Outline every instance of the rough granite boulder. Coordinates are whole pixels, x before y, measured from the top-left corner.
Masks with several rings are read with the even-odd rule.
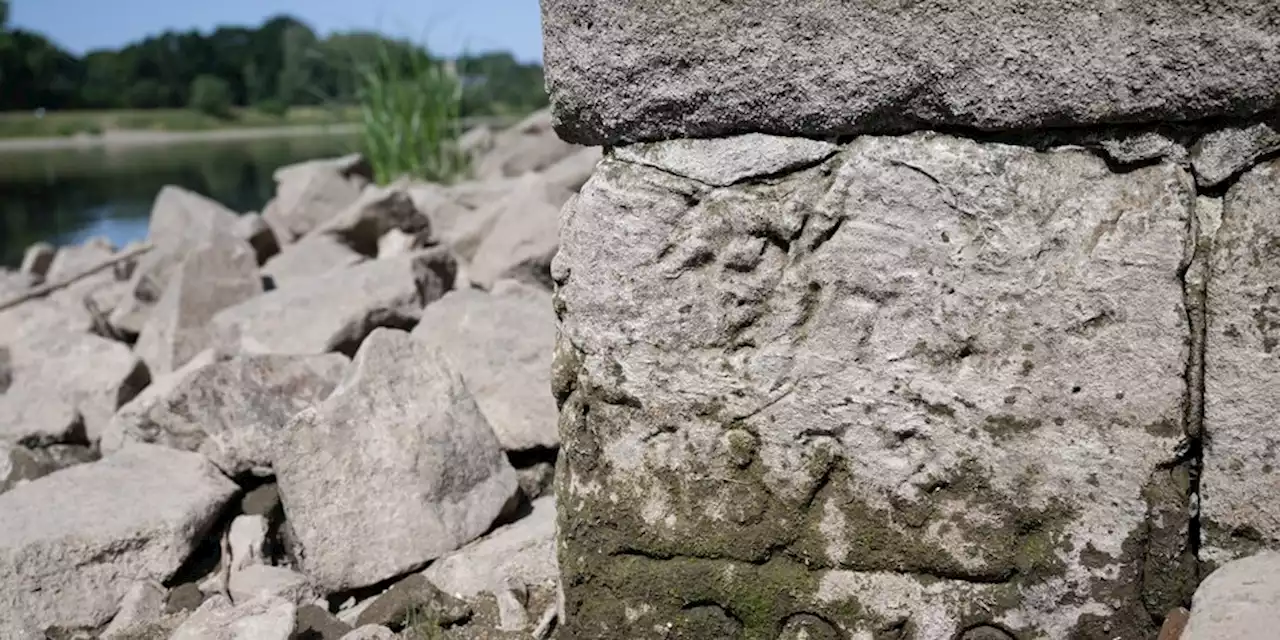
[[[1204,390],[1204,431],[1208,436],[1200,485],[1201,505],[1202,559],[1214,565],[1261,548],[1280,548],[1280,503],[1274,499],[1280,490],[1280,431],[1273,427],[1280,418],[1274,392],[1280,380],[1280,296],[1280,264],[1274,239],[1280,236],[1280,219],[1276,215],[1280,200],[1280,160],[1273,160],[1249,171],[1231,187],[1222,203],[1220,227],[1201,225],[1201,234],[1210,238]]]
[[[220,242],[224,235],[235,239],[238,222],[237,215],[219,203],[196,193],[174,186],[166,186],[158,194],[152,208],[148,229],[147,240],[155,248],[140,258],[129,280],[127,297],[112,311],[110,319],[113,327],[128,335],[137,335],[142,329],[152,309],[167,289],[177,269],[188,253],[209,242]]]
[[[262,214],[263,218],[275,231],[280,243],[287,244],[309,233],[347,208],[359,198],[366,181],[360,178],[349,176],[341,168],[324,164],[309,163],[305,165],[283,169],[277,172],[277,197],[266,206]]]
[[[310,279],[277,289],[217,314],[213,321],[221,345],[230,353],[319,354],[337,350],[351,357],[369,332],[378,327],[411,328],[417,324],[424,306],[438,299],[453,287],[458,263],[446,250],[433,249],[391,259],[370,261],[347,269],[334,271],[327,277]]]
[[[1199,182],[1203,187],[1210,188],[1220,185],[1238,173],[1250,167],[1260,158],[1280,151],[1280,115],[1274,115],[1270,118],[1252,123],[1226,127],[1206,134],[1192,147],[1190,158]]]
[[[206,601],[170,636],[168,640],[291,640],[295,629],[296,606],[287,600],[276,598],[260,598],[233,605],[229,599],[222,595],[216,595]]]
[[[157,377],[131,400],[120,407],[101,434],[98,445],[103,454],[113,452],[121,448],[125,443],[125,434],[133,429],[135,423],[144,420],[143,415],[157,410],[157,406],[163,404],[183,380],[205,366],[225,360],[229,357],[213,349],[208,349],[193,358],[181,368],[171,373]]]
[[[108,446],[104,437],[103,450],[108,451],[129,442],[147,442],[203,454],[228,475],[271,475],[275,441],[295,414],[324,400],[334,389],[348,365],[348,359],[340,354],[330,353],[321,355],[246,355],[202,366],[171,385],[167,392],[137,409],[122,410],[113,423],[123,436]]]
[[[50,445],[32,448],[0,440],[0,493],[66,468],[94,461],[96,457],[89,447],[81,445]]]
[[[359,199],[343,211],[319,226],[313,233],[334,236],[357,253],[371,257],[378,256],[378,240],[389,232],[396,230],[413,235],[430,236],[431,222],[427,214],[419,210],[410,194],[406,190],[371,186],[362,193]]]
[[[804,145],[774,144],[784,156],[747,172],[748,149],[726,151],[727,142],[683,143],[679,165],[606,158],[564,214],[560,252],[553,266],[561,328],[551,377],[561,408],[558,482],[566,637],[796,637],[805,615],[855,638],[909,628],[919,638],[951,638],[978,624],[997,625],[1020,637],[1145,637],[1195,577],[1187,541],[1187,471],[1179,461],[1191,334],[1181,278],[1196,197],[1190,172],[1169,162],[1114,173],[1100,157],[1076,148],[1038,150],[930,133],[895,138],[860,136],[824,160]],[[734,26],[724,38],[759,38],[763,50],[789,51],[782,36],[800,25],[831,46],[832,21],[814,22],[816,3],[777,7],[772,12],[704,7],[708,20],[687,20],[682,2],[643,25],[695,44],[689,56],[710,55],[690,31]],[[599,39],[608,44],[633,4],[547,2],[553,63],[560,92],[573,73],[565,45],[582,27],[564,24],[568,14],[595,19]],[[864,2],[841,5],[849,42],[875,46],[894,34],[938,40],[931,57],[967,32],[940,34],[929,22],[905,32],[916,11],[896,17]],[[1047,95],[1068,109],[1072,99],[1047,77],[1022,112]],[[720,187],[680,175],[687,166],[713,167],[701,176],[732,176],[733,187]],[[982,28],[999,32],[1050,14],[1031,9]],[[803,20],[777,34],[748,26],[751,16],[774,28],[782,15]],[[841,54],[842,83],[870,60]],[[1109,30],[1133,16],[1114,9],[1099,23]],[[779,80],[763,70],[715,77]],[[833,73],[829,66],[795,75],[796,81]],[[1144,568],[1153,553],[1163,554],[1159,571]],[[1069,34],[1078,15],[1062,8]],[[771,109],[786,94],[763,93]],[[1222,20],[1226,7],[1196,20]],[[1123,6],[1136,13],[1168,5]],[[827,112],[856,113],[857,102]],[[1089,63],[1059,51],[1063,63]],[[972,9],[981,16],[1006,2]]]
[[[259,265],[265,264],[267,260],[280,252],[280,245],[279,241],[270,225],[257,213],[248,213],[239,217],[233,230],[233,234],[238,238],[247,242],[253,247]]]
[[[554,584],[559,577],[556,561],[556,500],[553,496],[535,500],[532,504],[532,512],[518,521],[500,528],[482,538],[432,563],[422,574],[433,584],[448,593],[468,599],[503,589],[510,582],[529,586]]]
[[[42,280],[48,274],[56,256],[57,249],[48,243],[38,242],[28,247],[25,252],[19,269],[20,273],[26,274]]]
[[[300,550],[301,568],[325,594],[372,585],[419,568],[431,560],[456,549],[486,532],[517,492],[516,476],[494,435],[459,376],[448,367],[443,355],[414,341],[406,332],[378,328],[367,338],[335,392],[320,405],[303,411],[286,427],[278,444],[275,468],[284,509]]]
[[[92,443],[98,439],[117,410],[136,396],[151,381],[147,368],[125,345],[92,334],[49,331],[30,336],[9,345],[12,361],[12,382],[7,392],[0,395],[0,439],[45,443]],[[70,439],[56,436],[67,431],[69,416],[78,415],[82,420],[81,437]],[[5,416],[27,416],[25,420],[7,420]]]
[[[414,338],[443,354],[454,370],[458,371],[504,449],[511,451],[557,447],[559,443],[556,406],[551,392],[550,369],[556,331],[550,293],[512,281],[502,281],[489,293],[473,289],[453,291],[425,309],[421,321],[412,334]]]
[[[812,136],[896,132],[909,128],[949,126],[992,130],[1198,119],[1249,114],[1280,107],[1280,29],[1280,5],[1266,0],[1231,0],[1192,6],[1178,0],[1100,4],[1082,0],[1027,5],[1019,1],[893,3],[756,0],[713,4],[691,0],[640,0],[622,3],[593,0],[544,0],[541,5],[547,85],[559,135],[569,142],[592,145],[675,138],[705,138],[757,131],[785,135]]]
[[[544,109],[529,116],[514,126],[497,134],[490,149],[482,154],[474,169],[476,178],[482,181],[496,178],[517,177],[527,173],[541,171],[574,154],[581,147],[562,141],[552,126],[552,115],[550,109]]]
[[[477,199],[481,204],[465,216],[439,232],[441,239],[455,250],[458,255],[470,262],[486,242],[492,245],[488,251],[494,261],[500,261],[504,256],[499,252],[503,249],[519,249],[522,242],[528,237],[534,247],[544,248],[547,243],[553,241],[561,206],[572,197],[572,192],[549,184],[543,176],[531,173],[512,181],[501,183],[505,190],[498,198],[493,193]],[[488,241],[490,234],[501,234],[505,237]],[[501,268],[496,265],[490,269],[497,272]],[[505,230],[508,225],[514,226],[511,231]],[[550,227],[550,240],[546,228]]]
[[[1275,637],[1277,628],[1280,628],[1280,553],[1266,551],[1259,554],[1229,562],[1209,574],[1195,592],[1190,618],[1181,640],[1264,640]]]
[[[167,581],[188,558],[237,487],[199,455],[139,444],[99,461],[58,472],[0,495],[0,572],[5,578],[0,585],[0,638],[24,638],[26,633],[57,627],[68,630],[97,628],[112,619],[134,580]]]
[[[274,288],[281,288],[327,276],[332,272],[348,268],[366,261],[367,257],[357,252],[345,244],[338,238],[325,234],[313,234],[287,246],[264,264],[261,273],[270,280]]]
[[[228,235],[219,235],[210,242],[190,249],[177,265],[162,295],[151,310],[135,344],[135,352],[147,365],[153,376],[163,375],[179,369],[196,356],[212,346],[215,338],[210,323],[217,312],[263,294],[263,284],[258,272],[255,251],[247,243]]]

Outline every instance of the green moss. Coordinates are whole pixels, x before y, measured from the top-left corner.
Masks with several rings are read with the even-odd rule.
[[[1026,434],[1040,428],[1043,424],[1042,420],[1035,418],[1023,418],[1006,414],[989,415],[981,426],[997,440],[1003,440]]]

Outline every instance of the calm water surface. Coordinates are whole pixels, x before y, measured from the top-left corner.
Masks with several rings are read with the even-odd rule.
[[[238,212],[257,211],[274,195],[273,173],[279,166],[316,158],[342,155],[358,148],[357,138],[343,135],[319,135],[293,138],[276,138],[252,141],[206,142],[153,146],[0,153],[0,265],[16,266],[26,246],[41,240],[61,245],[78,243],[95,236],[105,236],[119,246],[145,238],[148,219],[155,196],[163,185],[174,184],[205,195]]]

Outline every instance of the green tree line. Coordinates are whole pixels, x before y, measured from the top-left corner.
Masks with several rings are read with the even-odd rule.
[[[8,0],[0,0],[0,111],[29,110],[182,108],[209,101],[210,92],[229,98],[231,105],[279,112],[290,106],[356,103],[360,64],[391,52],[408,64],[429,54],[418,45],[368,32],[340,33],[322,37],[302,21],[290,16],[273,17],[257,28],[225,26],[206,34],[195,31],[160,33],[116,50],[98,50],[76,57],[37,32],[6,27]],[[461,116],[526,113],[546,104],[541,65],[520,62],[507,52],[492,52],[458,57],[454,62],[463,86]]]

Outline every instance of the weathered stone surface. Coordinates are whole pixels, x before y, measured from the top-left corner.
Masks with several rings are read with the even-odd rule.
[[[35,334],[47,332],[70,333],[88,333],[93,327],[92,319],[83,307],[69,306],[61,300],[50,297],[28,301],[0,312],[0,334],[6,344],[26,339]]]
[[[27,247],[20,268],[21,273],[43,279],[48,273],[56,255],[57,249],[46,242],[40,242]]]
[[[378,239],[377,244],[377,259],[388,259],[397,257],[427,247],[424,236],[406,233],[397,229],[392,229]]]
[[[405,189],[413,200],[416,207],[427,215],[431,221],[431,232],[437,238],[447,237],[455,227],[462,223],[479,205],[473,202],[463,203],[453,195],[456,190],[468,188],[463,186],[477,183],[465,183],[453,187],[449,187],[433,183],[416,182],[406,185]],[[492,198],[501,198],[500,190],[494,189],[500,192]],[[509,181],[503,180],[499,183],[506,186]]]
[[[733,137],[704,140],[677,140],[629,145],[615,149],[615,156],[620,160],[653,167],[712,186],[727,186],[752,178],[792,171],[819,163],[835,154],[839,147],[832,143],[817,140],[752,133]]]
[[[1182,636],[1183,640],[1262,640],[1273,637],[1280,626],[1280,553],[1265,551],[1256,555],[1229,562],[1211,573],[1196,590],[1188,624]]]
[[[576,192],[581,188],[594,172],[596,166],[603,156],[603,150],[599,147],[584,147],[544,170],[541,175],[553,188]]]
[[[1201,230],[1212,237],[1208,280],[1204,396],[1204,432],[1208,435],[1200,487],[1202,532],[1201,560],[1216,564],[1263,547],[1280,546],[1280,505],[1273,498],[1280,489],[1280,474],[1275,473],[1280,431],[1263,425],[1275,425],[1280,409],[1272,399],[1280,382],[1280,362],[1274,357],[1280,347],[1280,291],[1275,287],[1280,270],[1272,240],[1280,235],[1280,221],[1275,214],[1280,202],[1280,159],[1252,168],[1225,194],[1220,227]]]
[[[100,264],[105,261],[111,259],[115,252],[114,244],[103,238],[95,237],[79,245],[61,247],[54,257],[46,275],[47,280],[58,280],[74,276]]]
[[[102,640],[128,640],[132,638],[145,638],[147,632],[165,616],[166,591],[162,585],[154,580],[141,580],[133,583],[120,602],[119,610],[101,635]]]
[[[440,231],[440,237],[464,259],[472,261],[492,233],[499,232],[505,236],[492,242],[491,252],[504,247],[517,247],[520,241],[528,237],[538,246],[545,245],[547,236],[538,232],[550,226],[554,237],[560,207],[573,195],[569,191],[552,186],[539,174],[529,174],[508,184],[505,194],[478,207],[452,225]],[[515,227],[508,232],[507,226]]]
[[[341,379],[349,362],[340,353],[307,356],[275,355],[247,355],[205,365],[170,384],[168,392],[157,398],[148,398],[142,406],[125,408],[115,419],[113,428],[123,435],[109,444],[104,438],[103,449],[109,451],[131,441],[155,443],[178,449],[200,452],[226,473],[233,476],[244,474],[270,475],[275,454],[274,448],[280,433],[295,414],[324,400]]]
[[[557,414],[550,383],[551,356],[554,349],[556,329],[550,293],[512,281],[501,281],[490,294],[473,289],[453,291],[426,308],[413,336],[424,344],[443,353],[453,369],[461,373],[467,387],[505,450],[519,450],[558,446]]]
[[[296,611],[296,606],[284,599],[264,598],[234,605],[226,597],[219,595],[207,600],[170,636],[169,640],[290,640],[293,634]]]
[[[177,266],[160,298],[152,309],[139,335],[134,351],[147,365],[152,375],[157,376],[173,372],[213,345],[214,337],[210,323],[217,312],[263,294],[263,288],[254,251],[247,243],[227,235],[191,249]]]
[[[177,371],[157,377],[144,389],[118,410],[102,433],[98,445],[104,453],[114,452],[122,447],[125,443],[126,436],[147,413],[157,410],[186,378],[203,367],[227,359],[224,355],[214,349],[208,349],[195,357]]]
[[[299,413],[282,433],[275,469],[285,510],[302,552],[301,566],[322,592],[329,593],[370,585],[407,572],[474,539],[490,527],[517,490],[516,478],[494,435],[458,375],[449,368],[443,355],[416,342],[405,332],[377,328],[363,344],[342,382],[325,402]]]
[[[1163,463],[1173,460],[1181,437],[1190,334],[1180,278],[1195,195],[1191,175],[1173,163],[1114,173],[1094,154],[1074,149],[1050,152],[924,133],[900,138],[859,137],[823,165],[758,184],[716,189],[651,168],[607,158],[565,213],[560,254],[553,265],[561,323],[552,379],[561,407],[558,492],[567,637],[653,637],[657,623],[697,630],[736,620],[745,636],[773,634],[794,613],[818,615],[857,635],[901,622],[923,637],[953,637],[968,626],[990,622],[1030,637],[1142,636],[1154,632],[1143,608],[1145,538],[1156,530],[1185,528],[1185,520],[1148,518],[1147,484]]]
[[[491,287],[497,280],[509,278],[551,289],[554,285],[550,276],[550,264],[558,249],[558,235],[560,209],[546,201],[531,200],[518,207],[507,207],[493,222],[493,226],[479,243],[471,260],[470,278],[482,287]]]
[[[78,445],[52,445],[36,448],[30,448],[0,440],[0,494],[27,482],[38,479],[65,468],[94,461],[96,457],[90,447]]]
[[[395,629],[407,627],[414,617],[440,625],[452,624],[465,619],[471,615],[470,607],[464,602],[440,590],[420,574],[413,574],[401,580],[375,599],[358,617],[356,626],[380,625]]]
[[[329,166],[312,165],[307,167],[280,173],[277,177],[278,187],[277,196],[263,211],[263,217],[276,232],[279,241],[287,244],[305,235],[343,211],[358,199],[366,181],[347,177],[342,170]]]
[[[295,632],[298,636],[312,640],[339,640],[351,632],[352,627],[331,614],[327,610],[315,605],[305,605],[297,609],[295,628]]]
[[[179,266],[188,253],[209,242],[220,242],[225,236],[234,238],[238,220],[237,215],[222,205],[201,195],[173,186],[165,186],[156,197],[149,221],[147,240],[156,248],[141,257],[129,280],[128,295],[111,314],[111,324],[119,330],[135,336],[141,331],[152,308],[161,298]]]
[[[327,234],[309,235],[286,247],[263,265],[262,274],[270,279],[276,288],[282,288],[328,276],[332,272],[348,268],[366,261],[367,257],[357,252],[335,237]]]
[[[260,598],[279,598],[298,605],[314,601],[317,597],[306,576],[284,567],[255,564],[231,573],[228,587],[230,595],[234,602],[246,602]]]
[[[318,227],[314,233],[323,233],[340,239],[342,243],[363,255],[373,257],[378,254],[378,240],[392,229],[415,235],[429,235],[431,226],[429,216],[418,209],[413,199],[408,192],[402,189],[370,187],[363,192],[358,200],[341,212]]]
[[[268,519],[262,515],[246,515],[239,515],[233,520],[227,534],[227,548],[230,558],[224,556],[221,560],[233,576],[237,572],[252,566],[267,564],[264,550],[269,527]]]
[[[32,438],[41,443],[84,443],[96,441],[118,408],[134,398],[150,381],[146,367],[125,345],[86,333],[45,332],[11,344],[13,381],[8,391],[0,397],[0,438],[14,441]],[[78,413],[83,421],[83,437],[70,439],[57,436],[75,422],[71,412]],[[26,415],[25,419],[9,418]]]
[[[334,171],[346,178],[358,182],[368,182],[374,179],[372,166],[361,153],[352,153],[340,157],[311,160],[278,168],[273,175],[273,179],[278,183],[285,183],[303,177],[310,172],[317,169]]]
[[[554,584],[558,576],[555,545],[556,523],[556,500],[553,495],[533,501],[531,514],[513,523],[500,528],[480,539],[432,563],[422,574],[441,590],[465,598],[471,598],[483,593],[501,590],[510,581],[527,585]]]
[[[1127,165],[1164,159],[1181,163],[1186,162],[1189,158],[1189,152],[1180,142],[1158,131],[1147,131],[1139,133],[1126,135],[1122,134],[1102,139],[1099,145],[1105,154],[1114,161],[1122,165]]]
[[[582,144],[723,136],[754,131],[791,135],[878,133],[922,126],[962,126],[990,130],[1144,121],[1176,121],[1254,113],[1280,106],[1274,87],[1280,84],[1280,34],[1274,27],[1280,7],[1260,0],[1232,0],[1194,9],[1176,0],[1106,5],[1077,0],[1028,7],[1011,0],[987,2],[979,5],[933,2],[906,7],[890,4],[767,1],[709,6],[695,1],[608,3],[591,0],[549,0],[543,3],[544,62],[557,131],[565,140]]]
[[[279,241],[270,225],[257,213],[248,213],[239,217],[233,229],[233,234],[238,238],[248,243],[254,250],[258,265],[264,264],[272,257],[280,252],[280,245]]]
[[[381,625],[365,625],[353,630],[342,637],[341,640],[397,640],[398,636],[390,629]]]
[[[552,127],[552,116],[550,110],[545,109],[531,115],[516,125],[496,135],[492,148],[485,152],[474,168],[475,177],[480,180],[507,177],[515,177],[545,169],[553,165],[576,152],[581,147],[563,142]]]
[[[1280,151],[1280,117],[1274,117],[1270,119],[1246,125],[1232,126],[1206,134],[1191,150],[1191,160],[1199,183],[1205,187],[1217,186],[1247,168],[1263,156]]]
[[[0,638],[20,637],[14,629],[58,626],[69,629],[94,628],[111,620],[133,580],[166,581],[185,561],[237,487],[198,455],[138,444],[98,462],[67,469],[0,495],[0,573],[6,577],[0,584]]]
[[[352,355],[363,339],[376,327],[412,328],[418,321],[423,307],[440,297],[452,287],[456,271],[456,261],[447,251],[434,249],[387,260],[377,260],[277,289],[216,314],[213,323],[228,351],[246,353],[315,354],[337,351]]]

